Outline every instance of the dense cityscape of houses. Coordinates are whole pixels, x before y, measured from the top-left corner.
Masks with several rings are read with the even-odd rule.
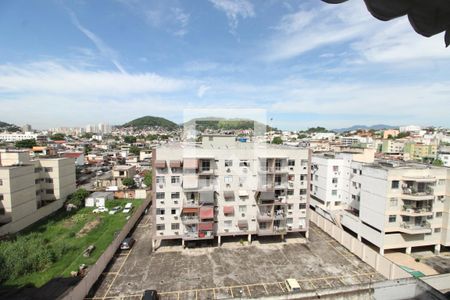
[[[208,130],[198,138],[187,137],[181,129],[166,129],[162,127],[112,127],[106,124],[81,128],[56,128],[46,131],[33,131],[30,125],[25,125],[21,132],[1,133],[0,218],[3,232],[14,232],[36,220],[40,208],[52,201],[64,202],[65,198],[78,187],[85,187],[92,191],[111,191],[116,193],[131,189],[148,189],[153,185],[154,243],[166,239],[180,239],[182,243],[217,238],[219,242],[228,236],[241,236],[249,240],[264,235],[278,235],[282,237],[291,232],[299,232],[308,237],[308,210],[313,209],[359,239],[377,248],[382,255],[387,249],[404,249],[407,253],[417,246],[433,246],[437,253],[442,246],[450,246],[449,192],[450,187],[450,131],[443,128],[422,128],[418,126],[404,126],[394,129],[332,132],[320,127],[298,132],[273,130],[256,137],[252,130]],[[12,188],[17,180],[28,189],[26,199]],[[29,147],[17,144],[28,140],[35,141]]]

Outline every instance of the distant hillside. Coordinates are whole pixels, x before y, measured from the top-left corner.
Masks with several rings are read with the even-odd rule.
[[[17,126],[13,124],[11,124],[4,122],[0,121],[0,131],[5,131],[3,130],[12,131],[20,131],[21,129]]]
[[[131,121],[122,125],[122,127],[133,127],[138,128],[155,127],[159,127],[164,128],[168,130],[173,130],[178,128],[179,126],[175,123],[171,121],[164,118],[151,116],[143,116],[145,117],[138,118]]]
[[[260,128],[264,128],[265,124],[253,120],[247,119],[229,119],[213,117],[206,118],[199,118],[193,119],[185,123],[185,125],[190,125],[196,123],[196,130],[202,132],[209,129],[210,130],[245,130],[254,129],[255,127]],[[267,126],[267,131],[269,128]]]
[[[362,125],[355,125],[350,127],[337,129],[333,129],[333,131],[338,132],[354,131],[359,130],[376,130],[389,129],[393,129],[398,128],[398,126],[394,126],[382,124],[378,124],[370,126]]]

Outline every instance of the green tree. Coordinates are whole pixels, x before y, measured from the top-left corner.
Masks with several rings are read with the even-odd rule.
[[[326,128],[318,126],[319,127],[316,127],[308,128],[307,132],[310,133],[318,132],[321,133],[328,132],[328,130]]]
[[[36,142],[36,140],[32,139],[27,139],[19,141],[18,140],[15,144],[15,147],[18,148],[31,148],[37,145]]]
[[[126,186],[127,188],[131,188],[134,187],[135,183],[133,179],[131,178],[125,178],[122,180],[122,184]]]
[[[282,137],[277,137],[279,136],[275,137],[274,137],[272,141],[272,144],[282,144],[283,142],[281,138]]]
[[[443,161],[439,159],[435,159],[432,164],[435,166],[443,166],[444,164],[444,162]]]
[[[140,148],[137,148],[139,147],[133,145],[133,146],[130,147],[129,152],[137,156],[139,156],[140,152]]]
[[[398,138],[404,138],[410,136],[410,132],[401,132],[395,137]]]
[[[124,138],[124,142],[129,144],[134,143],[136,142],[137,138],[133,136],[125,136]]]
[[[81,138],[89,139],[93,137],[92,136],[95,134],[91,133],[83,133],[81,136]]]
[[[75,205],[80,208],[84,206],[84,202],[85,198],[89,196],[90,193],[85,189],[81,188],[79,189],[68,197],[67,203],[69,203]]]
[[[85,145],[84,148],[84,155],[88,155],[89,153],[92,149],[89,145]]]
[[[143,183],[149,188],[153,187],[152,186],[152,173],[149,171],[145,173]]]
[[[50,138],[52,140],[63,140],[65,139],[65,135],[62,133],[57,133],[53,134]]]
[[[305,134],[298,134],[298,139],[303,139],[309,137]]]

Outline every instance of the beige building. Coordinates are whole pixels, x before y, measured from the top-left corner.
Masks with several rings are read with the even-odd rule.
[[[76,187],[75,182],[75,169],[73,159],[62,158],[31,160],[28,152],[6,152],[0,152],[0,235],[17,232],[60,208],[68,196],[75,191]]]
[[[250,241],[253,236],[277,235],[282,237],[290,232],[301,232],[307,237],[308,229],[310,151],[302,148],[238,142],[231,136],[204,136],[201,144],[168,144],[153,150],[153,203],[152,210],[154,221],[153,241],[168,239],[178,239],[182,241],[211,240],[217,237],[219,246],[223,237],[232,236],[242,236]]]
[[[435,251],[439,252],[442,245],[446,247],[450,246],[450,169],[443,167],[437,167],[415,163],[377,161],[373,163],[359,163],[351,160],[348,168],[340,168],[337,159],[327,159],[318,157],[313,159],[313,178],[319,175],[318,180],[313,180],[314,187],[312,193],[314,199],[312,203],[316,210],[323,209],[338,225],[351,232],[361,240],[378,248],[381,254],[390,249],[403,249],[409,254],[414,247],[425,246],[434,246]],[[336,183],[335,192],[331,191],[331,195],[339,202],[341,211],[331,211],[331,208],[325,207],[319,204],[332,196],[321,195],[320,190],[326,188],[325,183],[332,180]],[[321,173],[333,172],[328,181],[320,182]],[[320,187],[316,193],[316,185]],[[331,164],[330,170],[325,169]],[[330,161],[326,164],[320,161]]]

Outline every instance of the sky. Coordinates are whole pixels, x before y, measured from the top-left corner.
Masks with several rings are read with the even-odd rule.
[[[255,109],[259,116],[264,112],[271,125],[283,129],[294,130],[317,126],[337,128],[358,124],[419,125],[450,126],[450,49],[445,48],[443,34],[428,38],[415,34],[405,16],[385,23],[370,16],[362,0],[351,0],[343,4],[334,5],[315,0],[290,1],[274,0],[99,0],[49,1],[1,0],[0,5],[0,121],[21,125],[30,124],[35,128],[82,126],[99,123],[122,124],[132,119],[146,115],[165,117],[178,123],[183,121],[187,111],[226,111],[221,117],[240,117],[239,112]]]

